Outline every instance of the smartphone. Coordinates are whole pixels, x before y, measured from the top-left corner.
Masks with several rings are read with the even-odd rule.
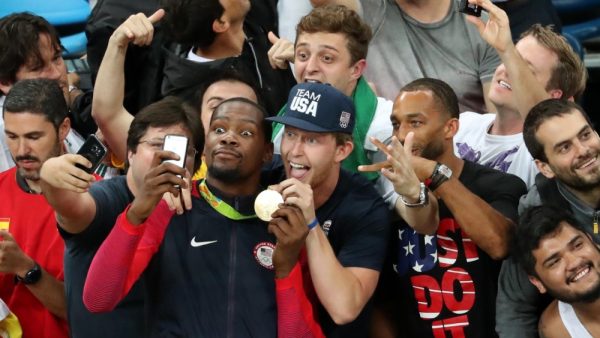
[[[165,136],[164,140],[163,149],[164,150],[170,151],[175,153],[179,156],[179,160],[165,160],[165,162],[170,162],[182,168],[185,168],[185,164],[187,155],[188,142],[188,138],[184,136],[178,135],[174,135],[170,134]],[[177,176],[181,177],[180,175]]]
[[[103,144],[94,134],[91,134],[86,140],[77,153],[77,154],[81,155],[87,159],[92,163],[92,167],[90,168],[85,167],[77,163],[76,166],[90,174],[94,172],[102,161],[105,156],[107,152],[107,148]]]
[[[461,0],[459,6],[459,11],[465,14],[474,16],[478,17],[482,16],[481,15],[482,8],[480,6],[472,4],[469,3],[468,0]]]

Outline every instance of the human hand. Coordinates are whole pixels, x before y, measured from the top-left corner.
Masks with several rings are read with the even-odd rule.
[[[147,17],[142,13],[132,15],[115,30],[110,39],[119,45],[121,47],[126,47],[130,42],[138,46],[146,46],[150,45],[153,39],[154,31],[154,24],[160,21],[164,17],[165,13],[164,9],[159,9],[150,16]]]
[[[80,193],[86,192],[95,180],[94,176],[75,166],[77,163],[89,169],[93,164],[83,156],[76,154],[66,154],[61,156],[48,159],[42,166],[40,172],[40,178],[45,182],[53,187]]]
[[[284,180],[279,184],[268,187],[281,193],[286,205],[291,205],[295,206],[301,210],[304,217],[304,220],[306,225],[313,221],[316,217],[314,205],[313,192],[311,186],[294,178]]]
[[[268,37],[269,41],[274,45],[269,49],[268,54],[269,61],[273,69],[288,69],[288,62],[294,63],[295,52],[293,43],[287,40],[278,38],[273,32],[269,32]]]
[[[169,193],[178,199],[180,192],[178,186],[182,188],[188,188],[188,182],[182,178],[186,175],[186,170],[170,162],[165,162],[165,160],[178,160],[180,156],[170,151],[159,150],[155,152],[148,172],[144,177],[142,185],[137,187],[137,193],[127,213],[127,217],[132,224],[141,224],[152,212],[165,193]]]
[[[295,206],[281,204],[279,208],[272,215],[273,219],[269,222],[268,229],[269,233],[274,234],[277,239],[277,243],[272,257],[275,270],[276,278],[283,278],[289,275],[289,274],[297,262],[300,252],[304,245],[309,230],[301,210]]]
[[[470,4],[473,4],[481,7],[487,11],[489,15],[489,20],[485,23],[478,17],[475,17],[470,15],[466,15],[466,20],[475,25],[483,39],[494,48],[496,49],[499,54],[502,54],[508,50],[514,48],[514,44],[512,40],[508,16],[505,11],[495,5],[489,0],[468,0]]]
[[[34,266],[34,261],[24,253],[12,235],[6,230],[0,230],[0,237],[2,238],[0,241],[0,272],[4,273],[15,274],[22,277]]]
[[[167,203],[169,210],[175,211],[179,215],[183,214],[184,210],[191,210],[192,206],[191,195],[191,177],[190,173],[186,170],[185,179],[187,183],[187,187],[182,187],[180,193],[178,197],[167,191],[163,196],[163,200]]]

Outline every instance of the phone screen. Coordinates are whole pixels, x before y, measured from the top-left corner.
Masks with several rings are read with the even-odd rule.
[[[107,149],[97,137],[92,133],[86,140],[77,153],[77,154],[81,155],[87,159],[92,163],[92,168],[87,168],[79,164],[76,164],[77,167],[85,171],[90,174],[94,172],[98,166],[102,161],[107,152]]]
[[[168,160],[164,161],[173,163],[178,166],[184,168],[185,166],[185,161],[187,152],[188,142],[187,137],[179,135],[166,135],[164,141],[163,150],[171,151],[179,155],[179,160]]]

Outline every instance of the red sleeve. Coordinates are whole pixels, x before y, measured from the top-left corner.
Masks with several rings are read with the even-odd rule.
[[[129,207],[126,208],[124,212],[120,214],[110,234],[102,244],[96,254],[89,269],[84,288],[83,297],[84,304],[89,311],[94,313],[112,311],[127,294],[133,285],[137,281],[160,246],[167,226],[173,214],[168,208],[165,202],[161,201],[147,220],[139,226],[132,225],[127,219],[126,215]]]
[[[303,270],[300,263],[296,264],[288,276],[281,279],[276,279],[276,294],[278,314],[278,337],[285,338],[292,338],[296,337],[309,338],[323,338],[325,337],[316,318],[316,309],[314,309],[307,292],[312,286],[309,278],[303,278]]]

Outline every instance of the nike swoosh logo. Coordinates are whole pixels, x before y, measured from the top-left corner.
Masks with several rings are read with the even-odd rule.
[[[192,247],[199,247],[214,243],[218,242],[216,241],[218,240],[209,241],[197,242],[194,237],[193,239],[192,237],[191,243],[190,243]]]

